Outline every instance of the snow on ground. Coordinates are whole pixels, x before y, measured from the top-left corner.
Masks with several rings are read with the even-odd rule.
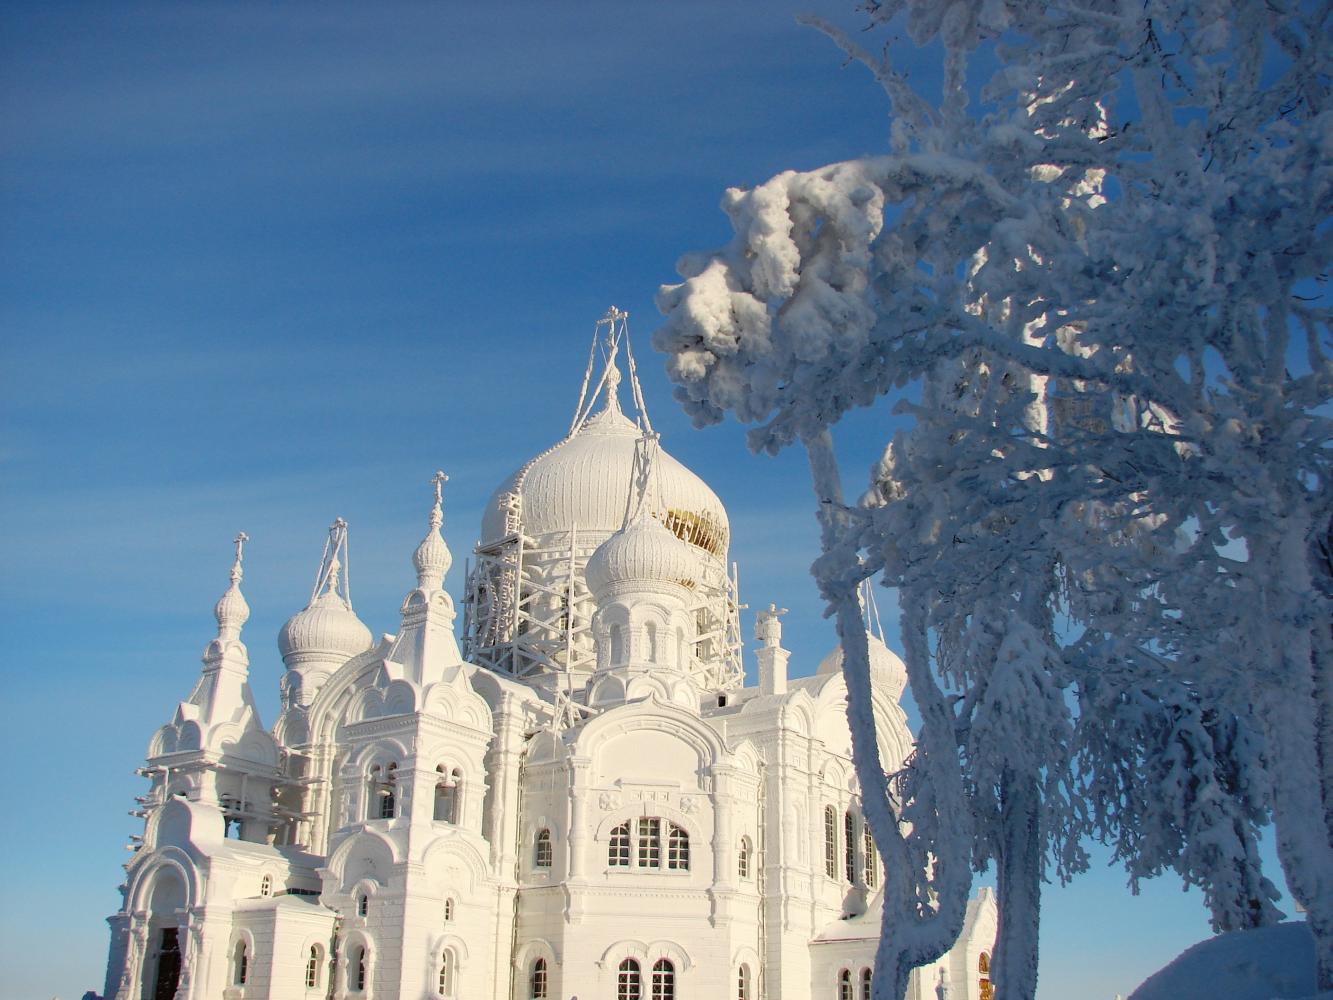
[[[1256,930],[1234,932],[1213,937],[1192,946],[1138,987],[1128,1000],[1333,1000],[1333,992],[1315,994],[1313,941],[1306,924],[1302,921],[1284,923]]]

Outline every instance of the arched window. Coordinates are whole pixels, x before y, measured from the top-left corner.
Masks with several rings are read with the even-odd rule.
[[[608,867],[630,867],[630,836],[628,823],[623,823],[613,828],[610,835],[608,850]]]
[[[668,959],[662,958],[655,963],[652,970],[652,979],[651,1000],[674,1000],[675,996],[674,985],[674,966]]]
[[[857,869],[856,858],[856,836],[855,817],[851,811],[847,811],[844,815],[844,871],[846,883],[854,884],[856,880]]]
[[[610,660],[612,664],[617,664],[622,663],[625,655],[623,628],[618,624],[613,624],[610,628]]]
[[[446,898],[444,902],[444,919],[447,923],[454,919],[454,900],[451,898]]]
[[[658,663],[658,635],[657,624],[650,622],[645,626],[647,650],[646,660],[650,663]]]
[[[448,948],[442,952],[438,978],[438,991],[441,997],[451,997],[453,993],[454,962],[453,954]]]
[[[978,961],[979,985],[978,994],[979,1000],[992,1000],[994,994],[993,985],[990,978],[990,957],[988,953],[982,951]]]
[[[831,804],[825,807],[824,820],[824,826],[825,842],[824,847],[826,876],[831,879],[837,879],[837,824],[836,811]]]
[[[743,880],[748,880],[750,876],[750,843],[748,837],[742,837],[740,841],[738,852],[738,877]]]
[[[534,856],[534,866],[540,868],[550,868],[553,863],[553,851],[551,834],[549,829],[542,829],[536,834]]]
[[[452,775],[445,774],[444,765],[438,765],[436,771],[439,776],[436,782],[433,807],[433,821],[456,823],[456,814],[458,790],[457,782]],[[459,771],[455,770],[453,775],[458,775]]]
[[[668,870],[675,870],[688,871],[690,866],[690,849],[688,832],[682,828],[669,823],[667,862]]]
[[[272,877],[266,874],[262,877],[260,885],[260,897],[268,897],[272,895]]]
[[[838,975],[838,1000],[855,1000],[852,983],[851,972],[847,969],[842,969]]]
[[[868,967],[861,969],[861,1000],[871,1000],[872,974],[872,970]]]
[[[533,1000],[545,1000],[548,996],[548,977],[547,964],[544,958],[539,957],[533,963],[530,976],[530,995]]]
[[[245,941],[241,940],[236,943],[233,959],[233,981],[235,985],[245,985],[248,981],[248,968],[249,964],[248,953]]]
[[[737,1000],[751,1000],[750,981],[750,973],[747,965],[743,964],[739,967],[738,973],[737,988]]]
[[[356,911],[358,916],[364,917],[368,915],[368,894],[362,893],[357,897]]]
[[[367,970],[365,948],[359,945],[352,953],[350,965],[350,971],[351,987],[354,992],[364,992],[367,979]]]
[[[661,852],[661,820],[657,818],[641,817],[638,820],[638,839],[637,862],[639,868],[660,868]]]
[[[638,961],[632,958],[626,958],[619,964],[617,986],[617,1000],[641,1000],[642,996],[641,970]]]
[[[313,944],[309,951],[306,964],[304,982],[307,989],[317,988],[319,984],[320,956],[319,946]]]
[[[877,856],[875,846],[869,823],[863,819],[862,827],[863,837],[863,874],[864,884],[869,888],[876,888],[878,875],[877,868]]]

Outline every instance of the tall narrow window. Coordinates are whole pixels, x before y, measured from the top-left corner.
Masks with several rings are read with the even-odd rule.
[[[367,978],[365,947],[356,947],[352,957],[352,975],[353,991],[362,993],[365,989]]]
[[[610,660],[612,664],[618,664],[622,662],[625,654],[624,645],[624,635],[623,628],[618,624],[613,624],[610,628]]]
[[[152,1000],[173,1000],[178,988],[181,968],[181,956],[177,927],[162,928],[160,940]]]
[[[846,881],[850,884],[854,884],[856,880],[857,869],[856,858],[856,835],[855,818],[852,812],[848,811],[844,815],[844,872]]]
[[[651,1000],[674,1000],[675,996],[674,985],[674,965],[668,960],[664,958],[658,960],[654,965],[652,971],[652,985]]]
[[[233,980],[235,985],[245,985],[248,980],[248,954],[246,944],[243,940],[236,943],[234,955],[234,973]]]
[[[641,969],[638,961],[632,958],[626,958],[619,964],[617,986],[617,1000],[641,1000],[642,996]]]
[[[675,870],[688,871],[690,866],[690,849],[688,832],[682,828],[669,823],[667,862],[668,870]]]
[[[548,996],[548,977],[547,964],[544,958],[538,957],[533,964],[530,976],[530,995],[533,1000],[545,1000]]]
[[[828,805],[825,810],[824,817],[824,826],[825,842],[824,847],[826,876],[831,879],[837,879],[837,826],[836,811],[832,805]]]
[[[368,895],[362,892],[357,899],[357,915],[363,917],[368,916]]]
[[[750,981],[750,974],[748,965],[742,964],[739,968],[738,972],[737,989],[737,1000],[751,1000]]]
[[[385,784],[380,796],[380,818],[390,819],[396,816],[396,776],[397,767],[396,763],[390,763],[386,769]]]
[[[866,967],[861,970],[861,1000],[871,1000],[872,972],[870,968]]]
[[[838,1000],[855,1000],[852,983],[851,972],[847,969],[843,969],[839,972],[838,979]]]
[[[317,988],[319,984],[320,953],[318,946],[311,946],[308,956],[305,971],[305,985],[307,989]]]
[[[452,992],[454,970],[451,951],[447,949],[442,953],[438,977],[438,991],[441,997],[449,997]]]
[[[741,880],[748,880],[750,876],[750,843],[748,837],[742,837],[740,841],[738,852],[738,875]]]
[[[439,776],[436,782],[433,809],[433,820],[443,822],[456,822],[455,816],[457,795],[457,786],[451,776],[445,774],[443,765],[438,765],[436,769]]]
[[[646,660],[650,663],[658,663],[658,632],[656,623],[649,622],[646,626],[646,635],[647,651]]]
[[[865,885],[872,890],[877,884],[878,873],[877,868],[877,856],[875,846],[869,823],[862,819],[863,846],[863,877]]]
[[[629,823],[624,823],[612,828],[608,849],[608,866],[613,867],[629,867],[631,862]]]
[[[638,821],[638,855],[637,860],[639,868],[655,868],[660,867],[661,857],[661,821],[657,818],[641,817]]]
[[[260,885],[260,897],[268,897],[272,895],[272,877],[266,874],[262,877]]]
[[[446,898],[444,902],[444,919],[447,923],[454,919],[454,900],[451,898]]]
[[[536,834],[534,857],[534,865],[539,868],[551,868],[553,863],[553,851],[551,834],[549,829],[542,829]]]

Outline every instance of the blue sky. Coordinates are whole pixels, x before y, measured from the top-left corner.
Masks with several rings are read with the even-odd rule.
[[[0,832],[9,866],[0,917],[0,998],[72,997],[101,986],[111,914],[146,740],[193,684],[237,529],[246,530],[252,681],[271,723],[280,673],[276,632],[305,601],[329,522],[341,515],[351,523],[351,586],[358,611],[374,632],[393,631],[437,466],[448,471],[445,535],[455,554],[454,593],[487,496],[509,471],[563,434],[573,408],[592,324],[612,302],[629,310],[650,410],[667,448],[711,483],[730,509],[745,601],[785,604],[795,672],[809,672],[833,643],[806,572],[818,540],[801,456],[751,457],[735,424],[694,432],[675,406],[649,337],[658,320],[651,299],[682,253],[721,244],[730,234],[718,204],[724,188],[885,148],[885,107],[871,81],[792,15],[808,9],[856,26],[850,3],[758,4],[699,3],[6,5],[0,11],[0,507],[3,520],[3,741],[13,780]],[[1168,877],[1133,899],[1117,870],[1100,870],[1046,896],[1040,998],[1114,997],[1208,931],[1201,899]],[[888,406],[849,420],[850,470],[859,478],[889,434]],[[935,75],[924,58],[913,75],[927,91]]]

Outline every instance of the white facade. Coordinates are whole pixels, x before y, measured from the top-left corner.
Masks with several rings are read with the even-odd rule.
[[[878,936],[878,861],[860,818],[838,656],[830,655],[813,676],[789,679],[777,609],[759,613],[758,687],[741,686],[735,574],[727,570],[727,514],[708,487],[658,448],[641,411],[637,423],[620,412],[614,335],[606,370],[566,438],[524,466],[496,492],[468,583],[464,657],[455,639],[454,602],[441,588],[451,557],[441,536],[440,483],[396,634],[376,641],[352,611],[339,570],[346,561],[346,527],[335,524],[310,604],[282,629],[282,712],[271,732],[256,717],[241,630],[250,611],[240,590],[243,535],[199,683],[149,745],[142,843],[127,868],[123,909],[113,917],[106,995],[121,1000],[396,998],[643,1000],[860,1000]],[[983,889],[954,951],[917,976],[914,996],[975,1000],[989,995],[984,973],[995,932],[995,901]],[[872,636],[881,746],[888,762],[905,760],[912,742],[898,699],[905,680],[902,663]]]

